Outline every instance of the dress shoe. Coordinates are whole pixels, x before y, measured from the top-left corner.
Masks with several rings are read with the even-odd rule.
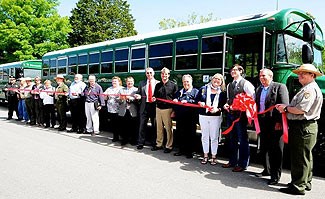
[[[176,152],[175,154],[174,152],[174,156],[182,156],[184,154],[180,152]]]
[[[77,131],[77,134],[82,134],[86,131],[80,129]]]
[[[164,151],[164,153],[169,153],[173,150],[171,149],[169,149],[167,147]]]
[[[294,195],[305,195],[305,192],[304,191],[300,191],[295,188],[296,187],[290,186],[286,188],[280,188],[279,191],[283,193]]]
[[[113,137],[112,142],[118,142],[120,140],[118,138],[114,138]]]
[[[142,150],[143,149],[143,145],[138,145],[137,148],[138,150]]]
[[[265,171],[263,171],[260,173],[256,173],[255,176],[257,177],[270,176],[270,174],[264,170]]]
[[[233,167],[235,168],[231,171],[236,172],[241,172],[245,170],[245,169],[239,166],[235,166],[237,167]]]
[[[223,168],[230,168],[234,166],[229,163],[222,165]]]
[[[66,132],[72,133],[73,132],[77,132],[77,129],[71,129]]]
[[[65,128],[58,128],[58,131],[65,131],[67,129]]]
[[[274,185],[278,184],[279,180],[275,179],[270,179],[267,184],[270,185]]]
[[[160,150],[164,147],[153,146],[151,149],[151,151],[155,151]]]
[[[6,118],[6,120],[11,120],[12,118],[13,117],[10,117]]]

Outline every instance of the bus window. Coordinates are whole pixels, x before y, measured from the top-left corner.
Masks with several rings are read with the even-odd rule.
[[[276,48],[277,52],[276,53],[276,62],[279,63],[288,63],[286,53],[285,45],[284,41],[284,37],[283,34],[278,34]]]
[[[246,79],[250,81],[254,86],[259,86],[259,79],[258,75],[259,71],[262,67],[263,37],[263,33],[255,33],[253,34],[238,35],[234,37],[234,53],[235,63],[239,64],[243,66],[245,70]],[[265,51],[265,57],[264,64],[265,62],[265,67],[269,67],[271,62],[270,61],[270,47],[271,37],[267,36],[266,40]]]
[[[153,68],[155,71],[160,70],[165,67],[171,70],[172,68],[172,59],[173,47],[173,43],[171,42],[167,42],[169,43],[151,44],[149,47],[149,67]]]
[[[67,72],[66,70],[67,64],[67,58],[62,58],[64,59],[58,59],[58,74],[64,74],[64,76]]]
[[[75,55],[73,56],[69,56],[68,59],[68,74],[71,75],[77,74],[77,56]]]
[[[89,56],[89,74],[98,74],[99,72],[99,61],[100,55],[99,57],[99,52],[95,53],[90,53]]]
[[[201,65],[201,69],[213,69],[220,68],[222,67],[223,55],[223,36],[211,36],[209,37],[203,37],[202,40],[202,56],[201,54],[202,60]]]
[[[4,80],[8,81],[9,79],[9,69],[8,68],[4,68],[3,71],[3,80]]]
[[[56,74],[56,59],[51,59],[50,62],[50,74],[51,76],[55,76]]]
[[[129,50],[127,49],[120,49],[115,51],[115,70],[116,74],[118,72],[128,72],[128,60]]]
[[[131,71],[143,71],[145,68],[145,47],[140,47],[142,48],[132,48],[131,51]]]
[[[113,51],[106,51],[101,53],[101,73],[112,73],[113,61]]]
[[[49,74],[49,60],[47,59],[45,60],[43,60],[43,77],[47,77]]]
[[[176,70],[180,70],[195,69],[197,68],[198,40],[199,39],[194,39],[190,40],[176,41]]]
[[[321,51],[316,49],[315,47],[314,49],[314,60],[313,64],[317,67],[323,68],[322,65],[323,67],[322,60],[322,53]]]
[[[24,76],[23,69],[21,68],[16,68],[15,71],[15,78],[18,79]]]
[[[301,60],[302,52],[302,46],[304,43],[305,42],[299,39],[294,37],[287,34],[284,35],[284,36],[286,48],[288,63],[293,64],[298,64],[298,65],[302,64],[302,58]]]
[[[87,61],[88,55],[86,54],[82,54],[84,55],[79,55],[78,58],[78,73],[81,74],[87,74],[88,71],[87,64],[88,59]]]

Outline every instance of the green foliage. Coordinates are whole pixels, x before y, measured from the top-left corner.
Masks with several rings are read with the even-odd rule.
[[[124,37],[136,35],[137,33],[134,27],[134,21],[133,17],[130,13],[129,4],[124,0],[79,0],[76,7],[72,11],[72,15],[70,18],[70,22],[72,26],[72,31],[69,35],[69,42],[71,46],[76,46],[93,43],[100,42],[107,40],[111,40]]]
[[[60,17],[57,12],[56,7],[58,4],[58,0],[0,0],[0,62],[3,63],[11,62],[20,60],[35,59],[40,59],[44,53],[51,51],[69,47],[67,40],[67,35],[71,30],[68,18],[66,17]]]
[[[198,16],[194,11],[192,14],[188,15],[188,18],[186,22],[182,21],[176,21],[175,19],[169,18],[165,18],[159,22],[159,29],[165,30],[168,29],[185,26],[190,25],[203,23],[211,21],[217,20],[217,18],[213,18],[213,14],[211,13],[208,14],[208,16]]]

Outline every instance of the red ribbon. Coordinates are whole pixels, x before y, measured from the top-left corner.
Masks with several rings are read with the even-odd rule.
[[[197,104],[187,103],[177,102],[170,100],[160,98],[156,98],[156,100],[167,103],[172,104],[184,106],[196,108],[206,108],[210,110],[212,109],[212,107],[205,105],[206,106],[201,106]]]
[[[257,113],[256,103],[252,97],[247,95],[243,93],[239,93],[235,98],[232,105],[232,109],[234,110],[238,110],[242,112],[246,112],[246,115],[250,124],[253,119],[254,121],[256,132],[258,135],[260,132],[260,128],[257,115],[260,114],[264,114],[268,112],[273,110],[276,106],[272,106],[265,110]],[[288,143],[288,127],[286,115],[285,113],[282,113],[282,117],[283,139],[284,143]],[[238,118],[232,122],[232,124],[229,128],[222,132],[224,135],[230,133],[233,128],[236,122],[237,123],[240,119],[240,117]]]

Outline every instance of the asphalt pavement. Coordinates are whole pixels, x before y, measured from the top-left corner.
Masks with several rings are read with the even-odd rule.
[[[219,159],[216,166],[200,164],[199,158],[187,159],[183,157],[176,157],[171,154],[164,154],[162,150],[153,152],[147,147],[140,151],[133,146],[129,145],[122,147],[117,143],[112,143],[112,133],[104,132],[96,136],[63,132],[52,129],[46,129],[39,127],[33,127],[14,120],[6,120],[7,113],[4,107],[0,107],[0,199],[4,199],[67,198],[71,199],[78,198],[178,198],[186,199],[197,198],[229,198],[233,199],[240,198],[268,198],[272,199],[287,198],[324,198],[325,192],[325,178],[313,177],[313,189],[304,196],[292,196],[281,193],[278,189],[285,186],[290,180],[290,174],[289,170],[284,170],[280,183],[274,186],[267,186],[267,177],[257,178],[254,174],[262,171],[261,165],[251,164],[245,172],[237,173],[221,167],[222,163],[226,163],[226,159]]]

